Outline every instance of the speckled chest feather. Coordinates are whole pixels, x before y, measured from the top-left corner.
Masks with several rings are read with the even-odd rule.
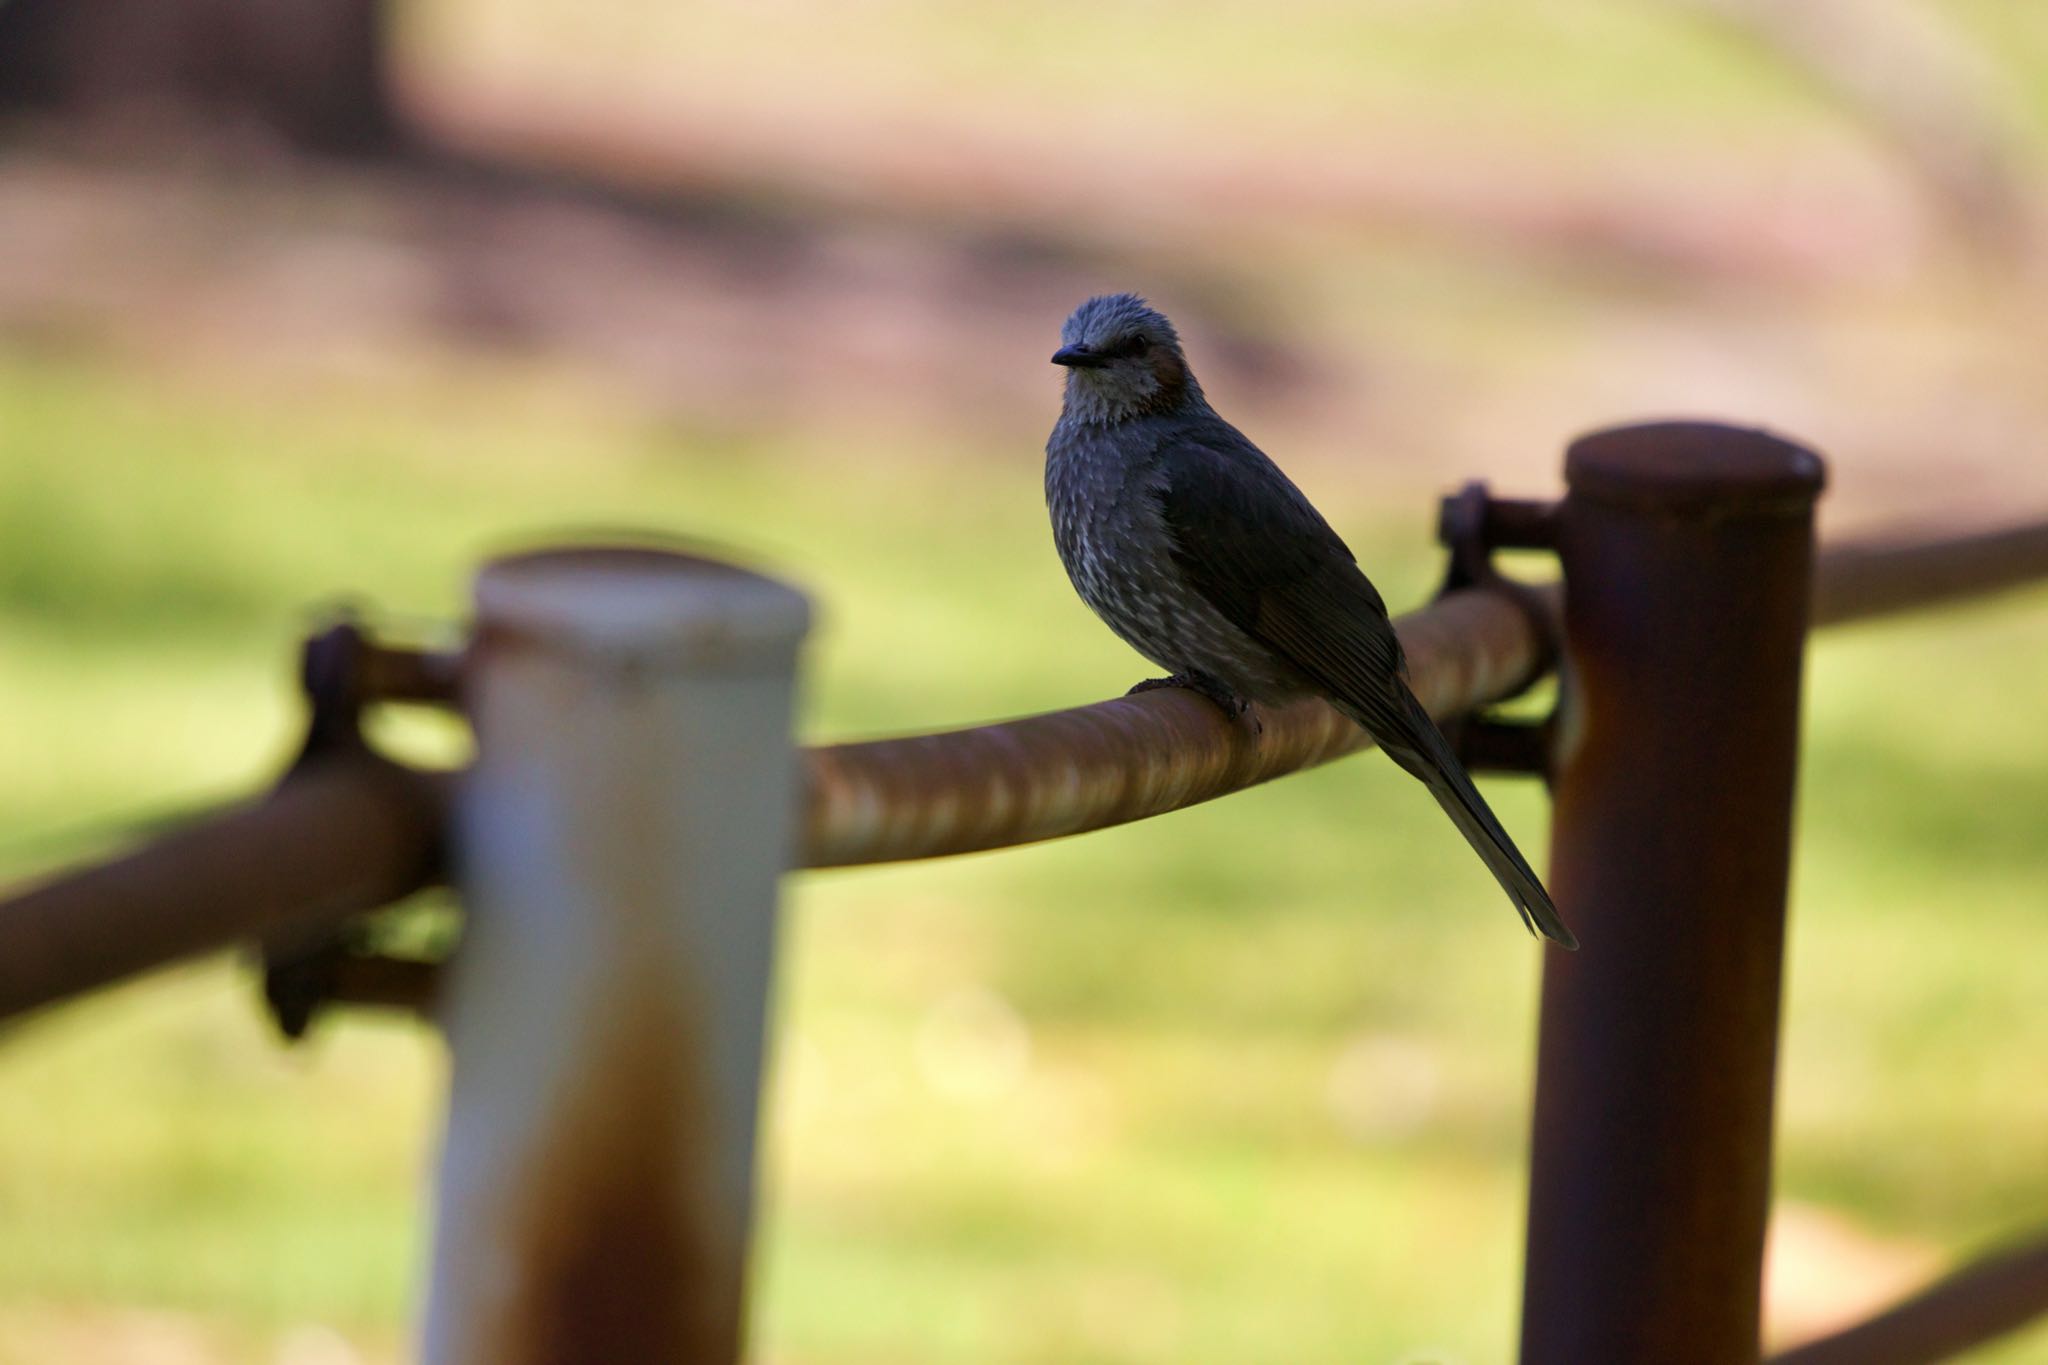
[[[1116,634],[1170,673],[1204,673],[1249,700],[1280,701],[1306,690],[1298,674],[1209,605],[1186,581],[1174,557],[1175,543],[1156,496],[1174,455],[1170,420],[1140,418],[1112,424],[1060,421],[1048,441],[1045,486],[1057,550],[1077,592]]]

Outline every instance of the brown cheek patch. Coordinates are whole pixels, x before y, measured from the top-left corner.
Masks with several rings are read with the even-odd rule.
[[[1169,400],[1177,400],[1185,389],[1186,369],[1182,360],[1172,352],[1162,347],[1155,347],[1150,360],[1150,366],[1159,386],[1159,398]]]

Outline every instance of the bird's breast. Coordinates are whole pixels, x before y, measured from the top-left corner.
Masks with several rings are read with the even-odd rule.
[[[1046,490],[1057,550],[1079,594],[1098,612],[1108,616],[1135,566],[1159,552],[1148,543],[1163,536],[1156,509],[1150,506],[1128,463],[1098,435],[1070,435],[1063,439],[1058,431],[1047,449]]]
[[[1149,659],[1173,672],[1195,665],[1188,648],[1204,606],[1190,598],[1173,558],[1171,537],[1148,485],[1154,474],[1152,463],[1132,456],[1141,449],[1112,431],[1102,436],[1089,432],[1048,445],[1047,495],[1058,553],[1078,594],[1110,628]]]
[[[1168,672],[1197,671],[1216,678],[1241,695],[1258,700],[1280,700],[1302,690],[1297,674],[1229,621],[1188,582],[1175,554],[1176,543],[1152,488],[1159,472],[1156,440],[1146,440],[1143,433],[1087,428],[1072,433],[1057,429],[1048,447],[1046,490],[1057,549],[1077,593],[1116,634]]]

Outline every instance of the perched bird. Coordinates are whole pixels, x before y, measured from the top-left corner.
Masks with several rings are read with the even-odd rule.
[[[1369,732],[1388,756],[1427,786],[1509,895],[1529,928],[1569,948],[1577,945],[1545,890],[1406,683],[1404,654],[1381,597],[1338,535],[1274,463],[1211,407],[1187,364],[1174,325],[1134,294],[1089,298],[1066,321],[1053,363],[1067,368],[1063,409],[1047,443],[1046,493],[1059,555],[1079,595],[1118,635],[1173,676],[1141,685],[1196,689],[1236,717],[1252,702],[1275,703],[1318,694]]]

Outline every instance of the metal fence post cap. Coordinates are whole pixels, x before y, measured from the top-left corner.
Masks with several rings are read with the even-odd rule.
[[[507,556],[487,563],[474,584],[479,639],[493,643],[513,641],[582,653],[656,656],[697,667],[761,663],[787,656],[808,629],[811,613],[808,598],[791,586],[726,561],[655,544],[618,542],[563,546]]]
[[[1667,421],[1614,427],[1583,435],[1568,448],[1564,476],[1573,497],[1680,514],[1697,513],[1760,515],[1805,513],[1825,485],[1824,461],[1808,447],[1765,430],[1701,421]]]

